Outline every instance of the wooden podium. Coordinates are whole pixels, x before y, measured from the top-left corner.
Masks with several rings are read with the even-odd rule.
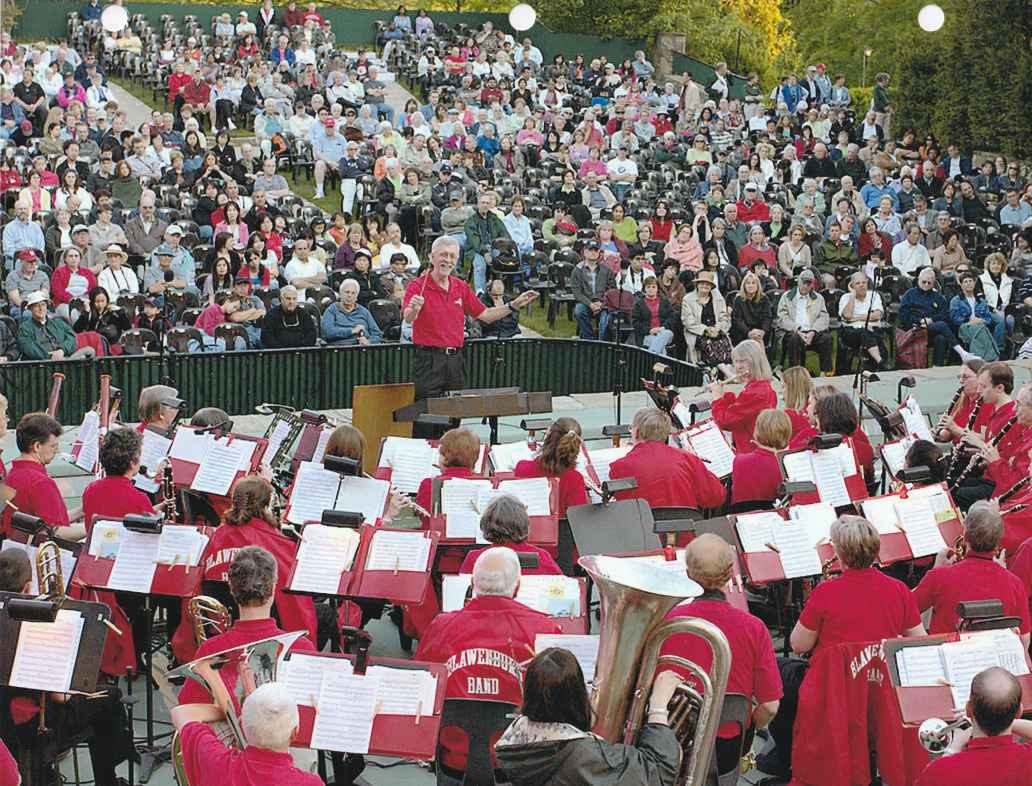
[[[459,390],[447,392],[444,396],[420,400],[394,410],[392,419],[399,423],[411,422],[425,414],[446,417],[458,420],[466,418],[487,418],[491,429],[490,444],[498,444],[498,417],[552,412],[552,392],[522,392],[518,387]]]
[[[402,422],[392,415],[397,409],[412,406],[415,399],[415,383],[401,383],[358,386],[353,389],[353,404],[352,425],[363,433],[369,446],[379,446],[385,436],[412,437],[412,422]],[[371,475],[376,472],[378,461],[378,449],[368,448],[363,455],[363,470]]]

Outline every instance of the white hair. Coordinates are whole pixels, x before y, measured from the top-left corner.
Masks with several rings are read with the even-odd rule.
[[[279,291],[281,295],[291,295],[298,296],[299,294],[297,288],[292,285],[287,285],[282,287]]]
[[[460,247],[458,241],[453,237],[449,235],[442,235],[435,239],[431,247],[431,255],[432,255],[445,246],[452,246],[458,248]]]
[[[519,560],[514,550],[504,547],[487,548],[477,559],[474,565],[472,577],[473,590],[476,596],[499,596],[510,597],[514,596],[521,574]]]
[[[259,748],[277,751],[287,751],[294,731],[299,723],[297,706],[293,698],[281,683],[266,683],[258,688],[244,700],[241,719],[245,737],[249,744]]]
[[[358,282],[354,279],[346,279],[340,284],[339,291],[342,295],[346,289],[354,289],[356,293],[360,290],[360,286]]]

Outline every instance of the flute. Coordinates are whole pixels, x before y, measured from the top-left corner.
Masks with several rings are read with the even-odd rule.
[[[427,518],[431,518],[431,513],[413,500],[401,493],[402,504],[404,507],[408,507],[414,511],[419,515]],[[371,475],[363,471],[363,477],[370,479],[376,479]],[[396,489],[392,486],[392,491]]]

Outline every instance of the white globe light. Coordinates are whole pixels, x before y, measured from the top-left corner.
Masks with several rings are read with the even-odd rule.
[[[104,30],[111,33],[116,33],[126,28],[128,21],[128,12],[124,7],[116,5],[110,5],[104,9],[101,15],[101,23]]]
[[[536,10],[528,4],[522,3],[515,6],[509,13],[509,22],[512,28],[518,31],[522,31],[529,30],[536,23]]]
[[[918,23],[922,30],[929,32],[935,32],[942,28],[945,20],[944,10],[939,6],[932,3],[921,8],[918,15]]]

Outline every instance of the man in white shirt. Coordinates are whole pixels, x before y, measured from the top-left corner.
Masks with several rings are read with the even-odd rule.
[[[869,279],[863,271],[857,271],[850,278],[849,291],[841,296],[838,308],[841,325],[837,369],[841,374],[851,370],[851,357],[860,356],[859,350],[861,346],[874,362],[876,370],[881,368],[883,352],[880,336],[873,327],[880,322],[884,313],[883,303],[879,294],[871,289]]]
[[[610,160],[607,164],[608,179],[612,190],[618,201],[622,202],[625,195],[633,186],[638,176],[638,169],[636,163],[627,157],[628,151],[626,147],[620,147],[617,152],[617,157]]]
[[[916,222],[909,225],[906,232],[906,239],[894,246],[892,250],[891,259],[893,266],[902,272],[913,277],[920,268],[931,265],[931,260],[927,248],[921,243],[922,235],[920,226]]]
[[[298,296],[303,300],[306,295],[306,288],[319,286],[327,282],[326,266],[310,255],[309,240],[302,238],[295,241],[292,259],[285,267],[284,273],[290,285],[294,286],[298,291]]]
[[[390,265],[390,261],[393,254],[398,253],[404,254],[408,260],[408,267],[418,270],[420,264],[418,256],[415,250],[412,246],[402,242],[400,226],[395,222],[391,222],[386,226],[387,242],[382,245],[375,269],[379,271],[387,269]]]

